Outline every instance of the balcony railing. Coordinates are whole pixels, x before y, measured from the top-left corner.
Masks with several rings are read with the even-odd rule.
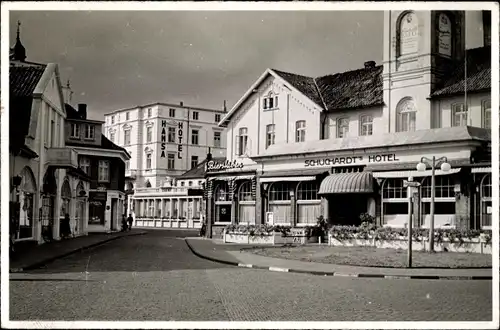
[[[46,155],[46,163],[50,166],[61,168],[78,168],[78,155],[76,151],[70,148],[48,148]]]

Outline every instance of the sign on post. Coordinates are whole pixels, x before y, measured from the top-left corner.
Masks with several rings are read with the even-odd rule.
[[[419,182],[404,180],[403,183],[404,187],[419,187],[420,185],[420,183]]]

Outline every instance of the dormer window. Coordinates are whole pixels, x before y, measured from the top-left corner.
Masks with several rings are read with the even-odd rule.
[[[92,141],[95,137],[95,126],[93,125],[86,124],[85,127],[85,139],[92,139]]]
[[[73,138],[77,138],[77,140],[80,136],[80,125],[75,123],[71,123],[70,128],[71,126],[70,137]]]
[[[263,100],[263,109],[265,110],[270,109],[274,109],[278,107],[278,96],[272,94],[274,93],[270,92],[267,97],[266,96]]]

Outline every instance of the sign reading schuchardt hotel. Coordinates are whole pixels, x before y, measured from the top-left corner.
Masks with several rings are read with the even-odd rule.
[[[317,159],[306,159],[304,162],[305,167],[325,166],[346,165],[364,165],[374,163],[396,162],[400,161],[395,154],[391,153],[387,154],[381,154],[369,155],[353,156],[337,157]]]

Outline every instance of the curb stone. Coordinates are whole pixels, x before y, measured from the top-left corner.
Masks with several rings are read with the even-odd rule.
[[[147,232],[141,232],[139,233],[133,233],[133,234],[111,237],[105,240],[97,242],[92,244],[77,248],[55,256],[49,257],[40,261],[38,261],[27,266],[20,268],[11,268],[8,273],[18,273],[39,268],[58,259],[60,259],[87,249],[96,247],[115,240],[126,237],[135,236],[145,235]]]
[[[204,255],[195,250],[188,241],[186,238],[185,241],[192,253],[201,258],[215,262],[245,268],[259,269],[277,272],[299,273],[320,276],[345,277],[366,278],[402,279],[438,280],[492,280],[492,276],[450,276],[428,275],[393,275],[361,273],[351,273],[333,272],[313,271],[296,269],[292,269],[280,267],[274,267],[262,266],[250,264],[246,264],[224,260]]]

